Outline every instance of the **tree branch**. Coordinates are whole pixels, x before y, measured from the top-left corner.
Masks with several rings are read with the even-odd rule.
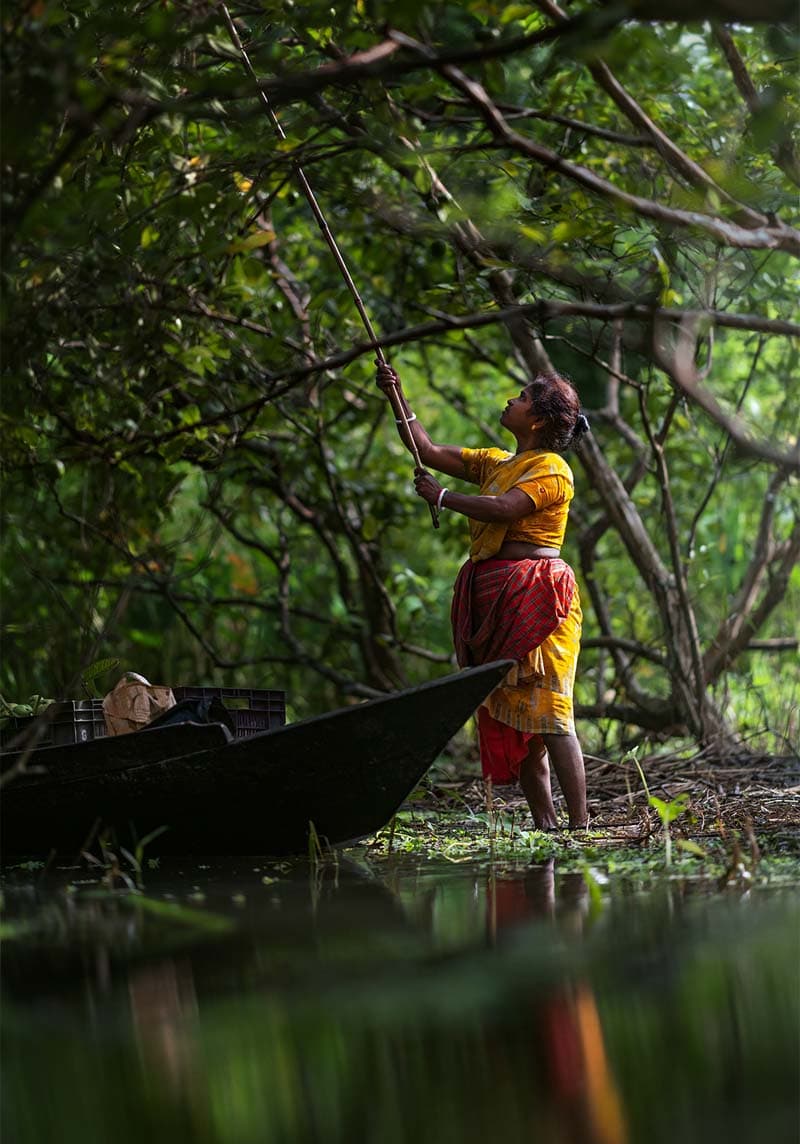
[[[664,451],[664,441],[678,402],[677,394],[673,394],[661,431],[657,436],[652,430],[642,390],[639,394],[641,416],[655,461],[656,475],[659,487],[674,580],[677,590],[678,610],[666,618],[672,633],[672,639],[668,641],[668,655],[673,656],[672,671],[673,686],[683,691],[685,709],[691,713],[695,732],[702,733],[704,725],[705,684],[696,619],[690,603],[684,563],[681,556],[677,522],[668,468]],[[690,680],[683,675],[687,660],[691,665],[694,679]]]
[[[765,651],[770,652],[797,651],[800,646],[800,639],[792,637],[774,637],[776,638],[756,639],[751,639],[743,650],[746,651]]]
[[[720,23],[712,22],[712,31],[729,65],[736,86],[753,116],[757,115],[763,108],[763,102],[753,83],[743,59],[730,32]],[[776,163],[796,185],[800,185],[800,162],[789,131],[785,130],[779,140],[771,150]]]
[[[558,124],[578,133],[592,136],[621,145],[639,148],[654,148],[654,143],[651,135],[631,135],[559,114],[497,101],[497,107],[509,121],[519,119],[531,119]],[[449,114],[438,114],[407,104],[400,104],[407,112],[424,122],[439,123],[443,125],[462,124],[472,125],[476,122],[477,116],[456,116]],[[439,97],[439,103],[446,107],[458,106],[469,107],[469,101],[462,99]]]
[[[610,636],[589,637],[581,640],[581,649],[619,649],[628,652],[635,657],[643,658],[661,667],[666,667],[666,660],[663,653],[635,640],[609,635]]]
[[[739,448],[748,453],[792,471],[800,471],[800,439],[789,453],[776,447],[770,441],[763,439],[755,439],[737,416],[727,413],[709,391],[699,383],[695,362],[698,320],[686,313],[679,323],[677,344],[672,348],[654,329],[654,351],[659,367],[671,377],[675,384],[729,434]]]
[[[590,59],[587,64],[588,69],[598,86],[607,93],[615,104],[635,126],[646,132],[656,150],[673,170],[682,176],[689,185],[707,192],[712,192],[722,200],[737,206],[743,221],[755,226],[761,226],[768,221],[765,216],[740,203],[721,187],[704,169],[681,150],[674,142],[651,118],[616,78],[607,64],[600,60]],[[554,0],[537,0],[537,6],[557,23],[567,20],[567,16]]]
[[[726,434],[722,449],[715,450],[715,459],[714,470],[705,492],[695,509],[687,534],[685,548],[687,559],[692,559],[696,532],[703,514],[721,478],[723,468],[730,451],[732,440],[731,436]],[[765,338],[759,338],[758,345],[751,361],[748,376],[736,404],[735,413],[738,415],[755,374],[756,367],[765,343]]]
[[[695,22],[699,19],[716,19],[728,22],[748,24],[792,22],[796,19],[797,9],[794,0],[706,0],[700,14],[694,0],[628,0],[626,18],[644,21]],[[618,10],[615,0],[600,0],[602,6]]]
[[[501,140],[513,151],[527,156],[592,192],[633,210],[636,214],[664,224],[702,230],[721,245],[735,248],[781,250],[800,257],[800,232],[784,224],[763,225],[762,216],[757,216],[762,222],[749,228],[727,220],[698,212],[668,207],[660,203],[624,191],[584,166],[570,162],[552,150],[513,131],[481,85],[456,68],[447,66],[441,69],[446,77],[469,97],[482,112],[484,120],[494,137]]]
[[[781,544],[776,546],[773,537],[773,527],[777,506],[778,493],[787,480],[786,471],[779,471],[772,476],[765,496],[757,533],[753,544],[750,560],[737,593],[704,658],[704,670],[708,681],[712,683],[747,645],[770,613],[783,597],[790,573],[800,554],[800,519],[796,519],[792,534]],[[760,601],[756,603],[759,590],[766,577],[770,583]]]

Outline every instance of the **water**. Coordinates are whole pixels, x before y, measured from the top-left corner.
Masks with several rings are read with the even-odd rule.
[[[88,884],[86,871],[57,871],[37,886],[34,875],[9,874],[6,881],[3,1028],[3,1139],[20,1144],[147,1144],[162,1140],[206,1144],[460,1144],[529,1141],[575,1144],[796,1140],[798,1124],[798,898],[795,890],[710,893],[702,883],[669,882],[644,895],[623,884],[603,887],[552,866],[442,864],[415,859],[380,865],[343,859],[337,864],[235,862],[179,865],[146,874],[145,899]]]

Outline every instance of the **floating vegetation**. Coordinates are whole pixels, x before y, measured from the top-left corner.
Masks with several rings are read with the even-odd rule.
[[[612,878],[649,882],[665,877],[702,879],[717,887],[800,882],[800,801],[796,790],[768,783],[751,771],[752,786],[744,786],[742,766],[702,770],[683,760],[648,761],[647,776],[633,751],[618,764],[592,759],[587,766],[592,814],[588,830],[543,832],[533,828],[526,803],[517,788],[494,788],[478,781],[434,783],[420,789],[384,829],[357,851],[371,862],[381,863],[407,856],[442,859],[456,863],[503,860],[539,862],[554,858],[561,870],[603,869]]]

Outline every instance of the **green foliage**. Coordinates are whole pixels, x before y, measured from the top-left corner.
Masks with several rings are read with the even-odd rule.
[[[47,708],[53,701],[38,694],[33,694],[24,702],[13,702],[0,695],[0,727],[6,726],[10,718],[28,718],[38,715]]]
[[[115,669],[119,666],[119,660],[113,657],[108,657],[92,664],[82,672],[81,683],[85,692],[93,697],[98,698],[102,697],[96,681],[101,676]]]
[[[680,793],[673,799],[661,799],[651,794],[642,767],[637,758],[637,751],[633,750],[621,762],[633,761],[637,769],[647,797],[648,805],[656,811],[664,833],[664,864],[668,869],[672,863],[672,840],[670,830],[670,824],[689,810],[691,799],[689,792],[685,791]],[[685,851],[702,857],[704,853],[702,849],[686,840],[681,840],[682,847]]]
[[[382,43],[386,22],[440,51],[473,54],[463,66],[502,107],[514,131],[626,194],[735,225],[744,207],[792,222],[797,192],[789,176],[799,100],[791,37],[780,29],[736,28],[735,39],[759,97],[755,111],[740,98],[720,48],[706,28],[668,24],[587,25],[567,38],[496,52],[509,39],[545,30],[547,20],[530,5],[266,4],[234,14],[256,71],[266,82],[287,138],[277,139],[215,7],[71,2],[21,8],[3,27],[4,152],[2,306],[5,335],[0,423],[5,478],[2,551],[4,653],[0,685],[7,694],[63,693],[99,655],[112,654],[154,680],[286,686],[296,716],[428,677],[449,663],[449,588],[465,548],[465,524],[447,513],[435,534],[411,492],[411,467],[372,384],[371,349],[342,361],[365,334],[293,175],[301,161],[357,278],[376,328],[385,336],[437,317],[495,310],[509,281],[519,302],[650,304],[787,318],[797,294],[798,277],[790,253],[726,245],[702,230],[647,216],[493,139],[480,116],[443,74],[401,50],[345,85],[323,80],[341,58]],[[672,410],[673,386],[656,366],[648,326],[626,321],[618,368],[637,383],[619,390],[620,415],[641,439],[662,424],[676,518],[702,649],[714,647],[748,571],[775,469],[736,450],[724,430],[693,405]],[[498,322],[467,334],[441,331],[390,350],[414,405],[435,439],[478,445],[497,434],[496,411],[525,372],[505,327]],[[787,383],[798,364],[790,339],[733,328],[716,330],[709,385],[717,402],[763,437],[788,448],[798,428]],[[798,669],[784,657],[762,688],[763,662],[742,652],[713,686],[715,702],[736,722],[798,738]],[[573,375],[587,408],[606,408],[613,322],[566,312],[534,327],[554,361]],[[609,528],[598,542],[595,567],[617,633],[655,650],[669,638],[618,531]],[[638,710],[667,703],[675,688],[675,667],[636,658],[632,688],[617,660],[587,647],[577,697],[585,708],[610,694]],[[601,59],[671,140],[707,172],[714,187],[677,174],[592,77]],[[665,491],[645,453],[631,498],[663,560],[672,559],[662,521]],[[609,463],[623,478],[637,468],[632,437],[598,414],[594,434]],[[580,567],[578,533],[603,517],[609,506],[580,472],[568,556]],[[798,514],[797,486],[788,481],[776,491],[771,549],[788,545]],[[786,637],[800,601],[796,573],[757,634]],[[594,610],[587,609],[585,636],[604,634]],[[775,715],[780,693],[796,695],[789,712]]]

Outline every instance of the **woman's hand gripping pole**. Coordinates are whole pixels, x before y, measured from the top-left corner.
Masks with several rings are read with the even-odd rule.
[[[379,350],[376,360],[376,383],[386,396],[392,408],[398,428],[405,429],[406,444],[412,454],[415,465],[415,478],[426,473],[412,431],[410,422],[416,419],[414,415],[409,416],[400,388],[400,378]],[[435,504],[428,503],[434,529],[439,527],[439,513]]]

